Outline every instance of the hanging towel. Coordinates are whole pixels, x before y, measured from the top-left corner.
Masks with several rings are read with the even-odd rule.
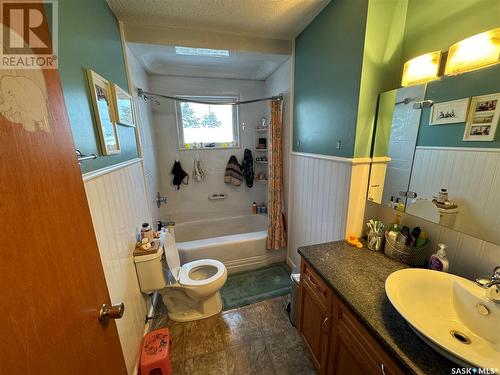
[[[242,169],[243,175],[245,179],[246,185],[250,188],[253,186],[254,178],[253,158],[251,151],[252,150],[246,149],[245,149],[244,153],[244,157],[242,163]]]
[[[188,185],[189,179],[189,175],[183,170],[179,161],[175,161],[171,171],[172,172],[170,173],[174,175],[173,180],[173,184],[176,186],[178,191],[180,188],[181,183],[187,185]]]
[[[199,159],[200,158],[196,158],[194,162],[193,175],[194,173],[195,180],[199,182],[202,181],[205,175],[205,172]]]
[[[224,181],[227,184],[231,184],[235,186],[239,186],[242,184],[243,180],[243,176],[240,164],[234,155],[232,155],[229,159],[226,167]]]

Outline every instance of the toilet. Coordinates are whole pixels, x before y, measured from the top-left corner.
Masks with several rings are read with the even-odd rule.
[[[169,318],[174,321],[185,322],[207,318],[222,312],[222,303],[220,290],[227,280],[227,270],[222,262],[211,259],[205,259],[197,260],[181,265],[178,251],[172,228],[161,236],[162,244],[156,253],[134,257],[134,261],[141,291],[148,294],[158,291],[168,311]]]

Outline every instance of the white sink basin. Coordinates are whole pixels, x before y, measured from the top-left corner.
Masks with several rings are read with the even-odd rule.
[[[495,303],[485,297],[486,290],[466,279],[446,273],[422,269],[404,269],[393,273],[386,279],[385,288],[388,297],[394,307],[426,343],[451,360],[463,366],[468,366],[500,369],[500,304]]]

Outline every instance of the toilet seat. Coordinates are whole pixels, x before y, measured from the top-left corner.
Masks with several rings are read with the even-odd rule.
[[[178,281],[180,285],[185,286],[200,286],[209,284],[219,279],[225,274],[226,270],[224,264],[219,261],[212,259],[201,259],[203,260],[198,260],[187,263],[181,266],[179,279]],[[206,278],[199,280],[192,278],[190,274],[198,269],[203,270],[203,268],[216,268],[216,272],[212,275]]]

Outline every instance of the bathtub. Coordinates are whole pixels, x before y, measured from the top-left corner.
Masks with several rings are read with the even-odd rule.
[[[208,258],[218,260],[224,263],[229,273],[235,273],[263,267],[276,262],[284,262],[286,257],[286,250],[266,250],[267,230],[267,215],[246,215],[205,220],[176,223],[175,228],[175,238],[182,264],[195,260]]]

